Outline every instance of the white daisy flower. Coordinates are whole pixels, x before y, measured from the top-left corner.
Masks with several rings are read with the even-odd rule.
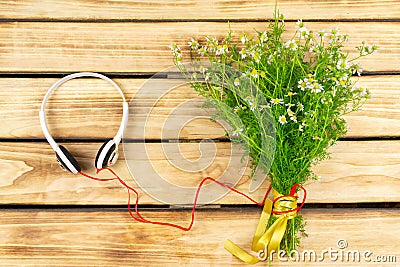
[[[333,77],[330,79],[334,81],[336,86],[343,86],[341,87],[345,86],[348,81],[348,76],[346,72],[345,74],[340,77],[339,76],[339,80],[335,77]]]
[[[294,116],[295,114],[289,107],[287,110],[287,113],[289,116],[290,117]]]
[[[327,35],[324,29],[318,31],[318,36],[322,38],[323,38]]]
[[[313,83],[308,86],[308,87],[312,93],[321,93],[319,92],[323,91],[323,86],[316,81],[313,82]]]
[[[295,92],[289,91],[286,96],[288,97],[292,97],[293,96],[298,94]]]
[[[350,76],[346,73],[344,73],[341,77],[341,79],[348,79],[349,77]]]
[[[297,117],[294,115],[290,117],[290,121],[291,120],[295,122],[297,122]]]
[[[304,25],[303,27],[301,27],[298,29],[299,33],[299,37],[302,39],[306,39],[308,36],[310,32],[309,31]]]
[[[271,55],[269,55],[267,59],[267,63],[270,64],[272,64],[273,60],[273,56]]]
[[[250,74],[253,78],[258,78],[258,73],[256,69],[253,69]]]
[[[335,97],[336,95],[337,89],[338,88],[334,87],[332,89],[332,96]]]
[[[283,104],[283,102],[284,104],[283,99],[277,98],[273,99],[271,99],[270,102],[275,105],[279,104]]]
[[[287,120],[285,116],[283,115],[281,116],[280,116],[278,120],[280,124],[281,123],[283,125],[287,123]]]
[[[341,40],[339,41],[343,42],[347,42],[349,39],[349,35],[347,34],[345,34],[341,36]]]
[[[264,31],[260,36],[259,38],[261,42],[266,42],[268,40],[268,36],[266,31]]]
[[[304,27],[304,22],[303,24],[302,19],[298,19],[300,20],[297,20],[296,24],[296,28],[299,28]]]
[[[363,68],[358,64],[353,64],[352,66],[353,70],[353,74],[358,74],[356,75],[361,76],[361,74],[363,70]]]
[[[191,39],[188,43],[188,44],[190,47],[190,49],[194,50],[198,49],[199,45],[199,43],[195,40],[192,38]]]
[[[341,59],[339,59],[336,66],[338,70],[347,70],[350,66],[347,60]]]
[[[303,78],[305,79],[298,81],[298,88],[302,90],[303,91],[306,89],[309,83],[309,82],[307,78]]]
[[[291,103],[288,103],[284,105],[287,106],[289,108],[294,107],[292,106],[296,106],[295,105]]]
[[[300,111],[303,111],[304,109],[304,105],[302,103],[298,102],[297,105]]]
[[[228,52],[228,47],[225,43],[224,45],[217,45],[216,52],[215,50],[216,54],[217,55],[222,55]]]
[[[173,53],[178,53],[180,50],[180,48],[176,43],[169,46],[169,47]]]
[[[207,46],[203,46],[199,49],[198,50],[198,54],[201,54],[199,55],[204,56],[208,49]]]
[[[239,111],[240,110],[245,110],[246,108],[247,107],[240,104],[239,106],[235,106],[234,109],[234,111],[235,113]]]
[[[246,102],[249,104],[251,112],[252,111],[254,111],[256,107],[255,100],[253,97],[248,96],[247,98],[246,96]]]
[[[215,37],[208,37],[207,35],[206,39],[208,44],[212,45],[213,46],[217,46],[219,42]]]
[[[182,53],[180,52],[176,52],[175,55],[177,58],[182,59]]]
[[[336,27],[332,29],[331,30],[331,38],[334,37],[338,36],[340,33],[340,29]]]
[[[243,44],[244,44],[249,40],[247,35],[246,34],[242,34],[240,37],[240,39],[242,43]]]
[[[268,109],[271,107],[270,104],[266,103],[268,104],[262,105],[261,104],[259,109],[260,111]]]
[[[235,78],[234,80],[234,84],[235,86],[239,86],[240,85],[240,81],[239,78]]]
[[[312,82],[314,77],[315,76],[311,73],[308,73],[307,75],[308,79]]]
[[[318,53],[320,50],[320,46],[318,45],[314,45],[310,47],[309,52],[312,53]]]
[[[240,52],[238,53],[240,54],[242,59],[245,59],[247,56],[246,49],[242,48]]]
[[[255,62],[258,63],[260,62],[260,58],[258,53],[256,51],[252,56]]]
[[[206,69],[205,67],[201,65],[199,68],[200,73],[203,74],[207,71],[207,67]]]
[[[285,43],[285,47],[290,49],[291,50],[296,51],[298,47],[297,42],[294,40],[290,40]]]
[[[367,88],[363,87],[360,87],[358,90],[360,91],[362,96],[364,96],[368,95],[368,91]]]
[[[219,86],[214,86],[214,90],[219,92],[222,93],[223,93],[223,89]]]
[[[252,58],[256,52],[255,49],[255,47],[250,47],[249,50],[249,54]]]
[[[243,132],[244,129],[243,128],[240,128],[236,129],[236,130],[232,132],[232,136],[235,137],[239,136],[239,134]]]
[[[347,81],[347,78],[343,77],[338,81],[336,81],[336,84],[342,86],[342,87],[346,85]]]

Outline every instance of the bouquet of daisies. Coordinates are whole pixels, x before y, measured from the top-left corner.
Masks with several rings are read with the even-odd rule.
[[[343,48],[348,36],[336,28],[327,31],[321,30],[315,31],[308,29],[302,20],[297,21],[295,32],[291,39],[284,39],[285,25],[283,16],[276,12],[274,20],[269,23],[265,31],[256,31],[254,35],[245,32],[235,38],[231,29],[225,38],[206,37],[205,40],[190,39],[187,48],[183,49],[176,44],[171,46],[175,63],[190,81],[192,87],[216,107],[217,115],[228,121],[232,126],[231,138],[246,143],[253,166],[265,165],[263,169],[270,179],[272,188],[281,195],[288,195],[295,184],[304,184],[308,179],[318,179],[311,171],[311,167],[329,156],[328,150],[341,136],[345,135],[347,128],[343,116],[359,109],[369,96],[369,91],[363,87],[357,87],[352,76],[361,75],[362,69],[354,60],[371,54],[377,50],[377,45],[367,45],[364,41],[357,48],[359,55],[351,59]],[[301,215],[296,214],[287,225],[285,233],[280,243],[280,248],[289,251],[296,248],[299,243],[299,233],[303,232],[304,223]],[[264,150],[271,147],[264,141],[273,135],[275,139],[275,152],[273,161],[270,161]],[[275,123],[275,128],[273,133],[264,130],[269,127],[268,120],[260,127],[261,116],[272,116]],[[193,69],[188,70],[183,63],[184,54],[190,50],[190,59]],[[245,78],[250,80],[255,88],[240,90]],[[277,215],[271,215],[267,228],[276,220]],[[242,124],[240,128],[236,123],[234,117],[240,117]],[[236,70],[226,74],[227,67]],[[226,112],[226,106],[234,112]]]

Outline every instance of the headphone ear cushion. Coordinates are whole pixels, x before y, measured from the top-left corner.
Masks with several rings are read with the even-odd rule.
[[[105,168],[109,166],[114,164],[118,156],[117,149],[116,145],[113,139],[109,139],[111,140],[106,141],[100,148],[96,156],[95,163],[95,167],[98,169]]]
[[[56,156],[59,163],[63,168],[75,174],[81,171],[81,167],[80,166],[76,160],[69,152],[65,147],[60,145],[59,147],[61,152],[65,157],[65,159],[69,161],[69,162],[75,169],[75,170],[70,168],[66,162],[62,158],[57,152],[56,155]]]

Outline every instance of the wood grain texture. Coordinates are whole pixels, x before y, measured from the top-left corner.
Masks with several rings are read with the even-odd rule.
[[[143,23],[81,23],[45,22],[41,23],[23,22],[5,22],[0,24],[0,72],[65,72],[86,71],[109,72],[157,72],[173,65],[171,52],[168,46],[175,42],[182,46],[186,46],[190,37],[203,38],[207,35],[225,36],[228,30],[228,24],[224,22],[189,22],[181,23],[177,22]],[[366,71],[398,71],[400,59],[400,41],[399,22],[315,22],[306,24],[311,29],[327,29],[338,26],[343,32],[350,34],[350,40],[346,47],[352,49],[364,40],[378,44],[381,52],[360,61]],[[263,22],[256,22],[242,23],[238,22],[229,24],[238,37],[243,31],[264,30],[267,24]],[[286,38],[290,38],[295,27],[294,23],[287,23],[288,30]],[[355,52],[351,52],[351,57],[355,56]]]
[[[217,209],[218,205],[198,210],[194,227],[190,232],[133,222],[125,209],[102,209],[101,205],[126,205],[127,191],[115,181],[98,182],[64,172],[60,169],[48,144],[37,139],[43,137],[39,124],[38,111],[45,92],[57,80],[49,78],[3,78],[10,74],[33,73],[43,77],[47,73],[67,73],[79,71],[92,71],[108,73],[155,73],[173,65],[169,45],[175,42],[186,50],[189,38],[203,38],[208,35],[223,37],[228,30],[228,20],[237,37],[244,31],[263,30],[274,9],[274,1],[202,0],[197,1],[179,0],[78,0],[74,1],[58,0],[3,0],[0,5],[0,140],[0,202],[0,266],[244,266],[222,248],[227,237],[248,251],[261,210],[253,206]],[[146,79],[116,79],[129,99],[134,99],[127,135],[130,139],[152,139],[153,143],[132,143],[123,147],[132,154],[122,154],[114,169],[129,184],[140,191],[140,204],[158,205],[160,196],[176,194],[189,200],[185,204],[191,203],[194,194],[167,189],[158,183],[143,189],[142,180],[153,181],[151,169],[177,188],[195,188],[204,176],[218,177],[242,154],[232,151],[230,142],[207,143],[160,143],[162,139],[189,139],[222,138],[225,133],[221,126],[204,118],[190,121],[180,130],[175,123],[164,125],[166,118],[183,102],[194,99],[189,106],[180,106],[178,118],[188,119],[205,114],[197,106],[201,104],[193,90],[183,87],[173,91],[154,104],[150,101],[161,93],[157,86],[138,98],[138,91]],[[352,48],[364,40],[379,45],[379,53],[360,61],[364,70],[375,75],[361,78],[359,83],[370,88],[373,96],[360,111],[346,117],[349,127],[348,137],[400,137],[400,75],[386,75],[400,73],[400,0],[333,0],[299,1],[281,0],[278,7],[288,21],[286,39],[292,35],[295,20],[301,18],[318,22],[306,23],[310,29],[327,29],[337,26],[351,37],[346,49]],[[313,168],[321,180],[305,184],[308,194],[307,203],[341,203],[400,202],[400,140],[380,141],[343,141],[331,149],[332,158]],[[93,139],[112,137],[119,126],[121,112],[119,95],[101,80],[86,79],[69,83],[55,94],[49,104],[48,121],[51,132],[56,138],[67,139],[65,144],[86,171],[94,173],[94,157],[101,144]],[[318,254],[331,247],[336,249],[339,238],[348,241],[349,250],[372,250],[372,261],[377,255],[396,256],[397,263],[346,263],[345,266],[398,266],[400,261],[400,214],[399,209],[306,209],[302,211],[307,221],[308,238],[303,238],[300,251],[314,249]],[[147,218],[187,225],[190,218],[189,210],[155,209],[142,212]],[[328,259],[321,263],[290,262],[284,263],[274,262],[274,266],[342,266],[343,262],[333,262]],[[217,204],[250,204],[242,197],[230,192],[212,203]],[[248,193],[250,169],[243,167],[243,174],[235,189]],[[42,209],[17,209],[11,204],[41,204]],[[268,185],[266,181],[252,197],[260,200]],[[215,196],[216,192],[206,187],[201,194]],[[79,143],[69,143],[68,138],[82,138],[87,140]],[[147,118],[149,123],[143,136],[140,126]],[[134,180],[125,162],[134,164]],[[59,205],[83,205],[63,210]],[[173,81],[159,80],[164,84],[175,85]],[[242,169],[234,164],[234,172],[239,173]],[[90,210],[87,204],[100,205]],[[110,176],[102,172],[101,177]]]
[[[186,19],[207,20],[226,19],[233,20],[260,19],[271,18],[274,8],[274,1],[251,0],[247,1],[225,0],[200,0],[196,1],[180,0],[163,0],[143,1],[139,0],[107,1],[103,0],[99,1],[82,0],[70,2],[65,0],[19,1],[5,0],[0,7],[0,18],[9,19],[20,19],[77,20],[86,20],[90,21],[99,20],[167,20]],[[340,0],[328,1],[324,0],[310,1],[299,1],[279,0],[278,7],[287,19],[387,19],[398,18],[400,14],[399,1],[381,0],[364,0],[348,1]]]
[[[57,164],[53,152],[46,143],[24,143],[0,143],[0,164],[2,171],[0,175],[0,204],[26,204],[125,204],[127,199],[127,191],[116,182],[98,182],[64,172]],[[381,141],[353,142],[342,142],[332,148],[332,158],[318,165],[314,170],[320,177],[319,181],[307,183],[308,196],[307,203],[343,203],[366,202],[400,202],[400,151],[400,141]],[[140,204],[160,204],[153,197],[158,199],[176,191],[181,192],[178,186],[191,187],[193,191],[183,193],[187,204],[192,203],[195,189],[205,176],[220,177],[227,167],[230,161],[239,160],[241,156],[236,152],[231,152],[230,143],[216,143],[215,158],[211,148],[202,149],[195,143],[186,143],[179,146],[180,152],[174,152],[166,158],[164,154],[167,149],[176,148],[176,144],[167,144],[163,147],[157,143],[146,144],[147,154],[138,154],[135,158],[130,154],[125,154],[128,162],[134,166],[135,182],[132,178],[121,153],[121,158],[113,168],[126,182],[141,191]],[[92,144],[83,143],[65,145],[77,159],[83,169],[90,173],[94,173],[94,157],[101,143]],[[151,172],[157,172],[164,180],[169,181],[174,187],[170,191],[158,185],[145,186],[146,191],[151,190],[152,197],[144,193],[143,188],[138,187],[138,181],[142,186],[145,179],[151,179]],[[230,193],[220,199],[215,199],[214,204],[250,204],[250,202],[237,194]],[[239,191],[248,192],[250,171],[247,167],[236,187]],[[261,200],[268,185],[266,181],[259,190],[251,196]],[[126,151],[139,151],[143,144],[133,143],[123,147]],[[201,194],[219,194],[219,192],[205,189]],[[235,165],[229,169],[239,172],[241,166]],[[153,167],[142,171],[149,161]],[[200,158],[207,163],[195,162]]]
[[[154,79],[150,86],[142,86],[148,79],[114,79],[122,87],[125,95],[131,104],[129,123],[124,136],[129,139],[186,139],[225,138],[225,132],[223,126],[207,119],[210,115],[201,108],[202,99],[188,86],[177,86],[183,82],[173,79]],[[47,117],[50,131],[55,138],[110,138],[114,136],[119,126],[122,111],[120,95],[107,83],[98,79],[81,79],[68,82],[54,93],[47,106]],[[3,116],[0,131],[0,138],[43,138],[38,116],[42,98],[49,87],[54,83],[57,79],[30,78],[0,78],[0,112]],[[346,116],[349,128],[348,137],[400,136],[400,97],[398,85],[400,81],[400,76],[369,76],[361,77],[357,84],[370,88],[372,96],[366,103],[360,111]],[[102,131],[98,131],[99,121],[102,125]],[[164,89],[173,88],[166,95]]]
[[[244,266],[243,263],[224,250],[223,245],[226,239],[231,239],[246,250],[250,249],[252,237],[259,218],[260,209],[242,209],[202,210],[197,213],[194,228],[189,232],[158,226],[142,224],[132,221],[126,211],[111,210],[97,211],[86,210],[80,211],[34,211],[3,210],[0,214],[0,256],[3,266],[170,266]],[[306,230],[309,236],[303,239],[299,252],[313,250],[320,256],[323,250],[337,249],[337,240],[347,240],[348,246],[344,251],[358,250],[361,254],[366,250],[373,252],[369,259],[374,260],[379,255],[391,255],[396,257],[397,263],[380,264],[375,262],[366,263],[362,256],[360,262],[346,262],[344,266],[398,266],[400,246],[398,241],[400,214],[398,210],[378,210],[374,209],[358,210],[341,209],[311,210],[304,209],[302,212],[307,221]],[[185,226],[188,222],[190,215],[187,211],[162,211],[154,212],[146,211],[143,215],[154,220],[174,222]],[[331,261],[327,254],[323,262],[274,262],[273,266],[341,266],[345,263],[339,261]]]

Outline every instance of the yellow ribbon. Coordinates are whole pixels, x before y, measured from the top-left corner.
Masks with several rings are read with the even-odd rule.
[[[297,213],[297,195],[282,195],[273,189],[273,193],[275,201],[273,202],[267,198],[265,201],[262,213],[253,238],[252,246],[252,250],[257,253],[262,254],[268,257],[271,251],[273,250],[277,251],[286,230],[288,220],[294,218]],[[225,241],[224,248],[232,254],[243,261],[250,264],[255,264],[261,260],[257,257],[252,256],[230,240]],[[276,221],[267,229],[268,222],[271,215],[272,214],[277,217]],[[263,254],[267,252],[267,255]]]

